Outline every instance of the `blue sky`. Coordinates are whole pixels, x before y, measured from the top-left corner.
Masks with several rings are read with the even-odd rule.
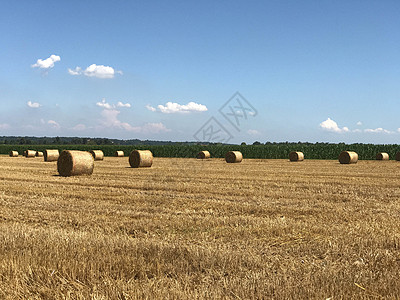
[[[0,25],[0,135],[75,136],[191,141],[210,119],[217,121],[207,129],[219,134],[206,136],[213,141],[228,133],[229,142],[280,141],[400,143],[400,129],[398,102],[400,98],[400,2],[395,1],[88,1],[3,1],[0,5],[1,14]],[[219,110],[229,99],[230,114]],[[237,91],[244,97],[240,100],[231,98]]]

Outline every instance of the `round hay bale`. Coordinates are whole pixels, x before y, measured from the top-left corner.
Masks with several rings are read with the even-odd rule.
[[[57,161],[59,157],[59,150],[52,150],[46,149],[44,152],[44,161],[46,162],[50,162]]]
[[[201,151],[197,154],[196,158],[199,159],[206,159],[210,158],[210,155],[209,151]]]
[[[34,150],[25,150],[24,155],[26,158],[32,158],[36,157],[36,151]]]
[[[124,151],[115,151],[114,156],[117,157],[124,157]]]
[[[36,151],[36,157],[43,157],[44,156],[43,152],[40,151]]]
[[[342,151],[339,156],[339,162],[342,164],[350,164],[357,163],[358,159],[358,155],[356,152],[350,151]]]
[[[376,155],[376,160],[389,160],[389,154],[387,153],[381,152]]]
[[[95,161],[102,160],[104,159],[104,154],[102,150],[91,150],[90,152],[93,157]]]
[[[9,154],[10,157],[18,157],[19,154],[18,151],[10,151]]]
[[[243,160],[243,156],[241,152],[239,151],[230,151],[226,153],[225,158],[226,162],[229,163],[239,163]]]
[[[134,168],[145,167],[151,167],[152,165],[153,159],[153,155],[151,151],[149,150],[134,150],[130,153],[129,158],[129,162],[130,166]]]
[[[289,160],[292,161],[303,161],[304,159],[304,154],[301,152],[299,152],[293,151],[289,153]]]
[[[85,151],[69,150],[63,150],[59,156],[57,163],[57,170],[60,175],[65,177],[69,176],[84,175],[92,175],[94,168],[94,159],[91,153]]]
[[[400,152],[399,152],[397,153],[396,154],[395,159],[397,160],[395,161],[400,161]]]

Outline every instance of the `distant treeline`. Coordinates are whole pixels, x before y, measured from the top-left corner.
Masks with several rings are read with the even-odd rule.
[[[127,140],[103,138],[75,137],[35,137],[27,136],[23,137],[19,136],[2,136],[0,139],[0,144],[19,145],[160,145],[183,144],[196,144],[192,142],[187,142],[181,143],[169,141],[157,141],[147,140],[131,139]]]
[[[87,151],[101,149],[106,156],[113,156],[116,150],[123,150],[127,156],[133,149],[147,149],[152,151],[155,157],[195,157],[198,152],[202,150],[208,150],[212,157],[223,158],[226,152],[233,150],[237,150],[243,153],[244,158],[275,159],[287,159],[290,151],[300,151],[304,153],[306,159],[337,159],[341,151],[346,150],[354,151],[358,153],[360,159],[368,160],[375,159],[377,152],[387,152],[393,160],[396,153],[400,151],[400,145],[348,144],[341,143],[337,144],[325,143],[267,143],[268,144],[250,145],[202,145],[192,144],[156,145],[59,145],[54,144],[48,145],[10,145],[6,144],[0,145],[0,154],[7,154],[12,150],[17,150],[20,154],[27,149],[42,151],[46,149],[56,149],[60,150],[69,149],[82,150]]]

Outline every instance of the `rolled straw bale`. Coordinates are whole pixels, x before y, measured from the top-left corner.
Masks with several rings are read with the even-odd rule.
[[[43,157],[44,156],[43,152],[40,151],[36,151],[36,157]]]
[[[115,151],[114,156],[117,157],[124,157],[124,151]]]
[[[153,155],[151,151],[149,150],[134,150],[130,153],[129,158],[129,160],[130,166],[134,168],[145,167],[151,167],[152,165],[153,159]]]
[[[289,160],[292,161],[303,161],[304,159],[304,154],[301,152],[299,152],[293,151],[289,153]]]
[[[239,151],[230,151],[226,153],[225,158],[226,162],[229,163],[239,163],[243,160],[243,156],[241,152]]]
[[[397,153],[396,154],[395,159],[397,160],[395,161],[400,161],[400,152],[399,152]]]
[[[342,151],[339,156],[339,162],[342,164],[350,164],[357,163],[358,159],[358,155],[356,152],[350,151]]]
[[[18,151],[10,151],[9,154],[10,157],[18,157],[19,154]]]
[[[376,155],[376,160],[389,160],[389,154],[387,153],[381,152]]]
[[[199,159],[206,159],[210,158],[210,155],[209,151],[201,151],[197,154],[196,158]]]
[[[94,159],[91,153],[86,151],[68,150],[63,150],[59,156],[57,163],[57,169],[60,175],[63,176],[89,175],[93,174],[94,166]]]
[[[104,158],[104,154],[102,150],[91,150],[90,152],[92,155],[95,161],[99,160],[103,160]]]
[[[24,153],[26,158],[32,158],[36,157],[36,151],[34,150],[25,150],[25,151]]]
[[[44,152],[44,161],[46,162],[50,162],[57,161],[59,157],[59,150],[55,149],[55,150],[46,149]]]

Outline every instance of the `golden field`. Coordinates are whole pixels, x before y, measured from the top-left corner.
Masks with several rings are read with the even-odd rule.
[[[292,163],[286,160],[245,160],[238,164],[227,164],[221,159],[202,160],[178,158],[155,158],[152,168],[134,169],[129,167],[128,158],[106,157],[104,161],[96,161],[94,175],[66,178],[57,176],[56,163],[44,163],[42,158],[0,157],[0,299],[257,299],[399,299],[400,292],[400,161],[361,161],[353,165],[341,165],[336,161],[309,160]]]

